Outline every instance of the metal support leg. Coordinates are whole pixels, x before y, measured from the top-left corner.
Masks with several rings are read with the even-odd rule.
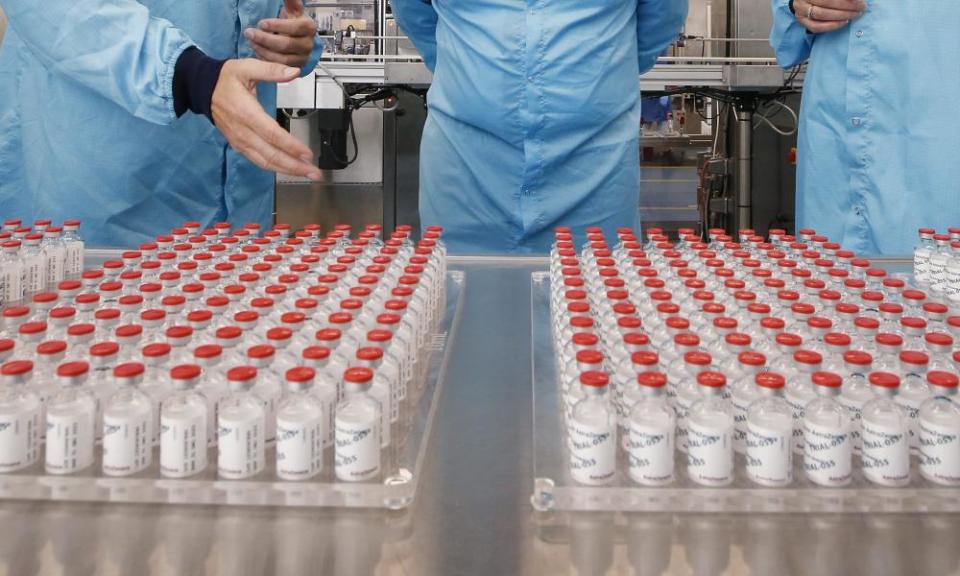
[[[751,172],[752,150],[752,110],[738,109],[736,135],[737,147],[736,166],[735,170],[737,187],[737,227],[742,228],[750,228],[752,224],[752,187]]]

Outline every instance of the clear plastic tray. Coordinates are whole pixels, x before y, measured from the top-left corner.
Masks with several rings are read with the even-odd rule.
[[[267,447],[267,469],[255,478],[243,481],[218,479],[216,473],[216,448],[208,450],[208,470],[201,476],[185,480],[161,478],[158,471],[159,455],[155,447],[153,467],[135,476],[118,478],[102,476],[99,455],[93,466],[83,473],[66,476],[44,474],[42,462],[25,471],[0,476],[0,499],[223,505],[374,508],[402,509],[413,503],[446,371],[451,341],[457,328],[465,282],[464,272],[454,271],[447,274],[445,311],[436,331],[428,343],[414,380],[416,393],[402,409],[399,423],[394,424],[394,441],[383,454],[383,472],[379,480],[365,483],[336,482],[333,473],[333,449],[326,449],[323,472],[314,479],[301,482],[276,480],[274,448]]]
[[[881,488],[867,482],[859,472],[856,461],[853,482],[845,488],[826,488],[813,485],[805,479],[801,469],[801,459],[794,456],[794,483],[788,488],[761,488],[745,477],[742,455],[737,456],[735,481],[728,487],[708,489],[687,480],[685,461],[681,453],[677,455],[676,481],[669,486],[652,488],[637,485],[627,477],[625,455],[619,450],[617,475],[611,484],[599,487],[578,484],[570,478],[554,358],[553,339],[550,327],[549,294],[550,281],[547,272],[534,272],[531,279],[533,404],[534,482],[531,504],[539,511],[570,510],[668,512],[751,512],[774,513],[895,512],[960,512],[960,488],[946,488],[927,482],[916,473],[916,460],[912,465],[913,478],[909,485],[899,488]]]

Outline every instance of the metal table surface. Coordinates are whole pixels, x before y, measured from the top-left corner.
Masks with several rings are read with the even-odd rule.
[[[546,268],[545,259],[453,258],[450,267],[468,271],[462,319],[417,500],[409,511],[400,512],[73,504],[0,501],[0,561],[4,574],[314,574],[337,575],[394,574],[428,575],[592,574],[812,574],[889,574],[946,575],[960,572],[960,548],[956,544],[960,516],[930,515],[846,516],[828,515],[791,517],[694,515],[537,514],[528,503],[532,484],[530,272]]]

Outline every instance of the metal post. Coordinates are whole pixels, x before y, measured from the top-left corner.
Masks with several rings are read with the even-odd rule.
[[[752,149],[752,110],[740,108],[737,112],[737,128],[736,132],[737,150],[736,162],[737,204],[737,227],[742,228],[748,228],[752,226],[752,188],[751,171]]]

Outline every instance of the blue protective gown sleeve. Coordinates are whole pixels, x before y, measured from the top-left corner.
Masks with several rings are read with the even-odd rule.
[[[773,24],[770,36],[770,43],[774,50],[779,64],[784,68],[789,68],[797,65],[809,58],[815,35],[809,34],[803,26],[797,21],[795,15],[789,10],[789,0],[772,0]]]
[[[392,4],[395,16],[403,32],[410,38],[421,55],[428,69],[433,72],[436,64],[437,46],[436,33],[438,21],[438,16],[430,0],[393,0]]]
[[[35,57],[47,68],[116,103],[137,117],[158,124],[168,124],[176,118],[173,102],[172,87],[175,65],[182,52],[193,44],[187,34],[166,20],[153,17],[145,6],[132,0],[4,0],[4,7],[11,26]]]
[[[639,67],[641,75],[653,67],[658,57],[671,42],[675,41],[685,21],[688,9],[688,0],[638,0],[637,11],[637,24]]]

